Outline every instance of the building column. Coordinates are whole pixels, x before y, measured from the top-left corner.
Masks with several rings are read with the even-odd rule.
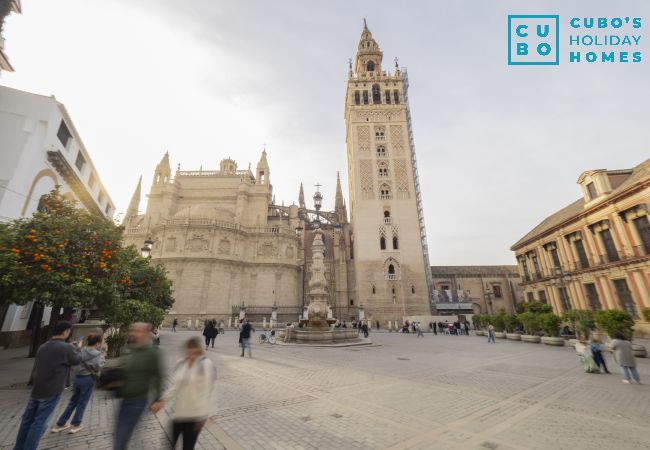
[[[630,287],[635,297],[635,302],[637,306],[640,316],[642,316],[642,310],[646,307],[650,307],[650,295],[643,284],[643,280],[639,271],[635,271],[631,272],[628,272],[627,276]]]
[[[575,303],[577,307],[576,309],[589,309],[586,303],[581,287],[582,283],[578,280],[574,280],[568,284],[572,289],[574,293]]]
[[[626,233],[622,220],[618,214],[614,213],[609,215],[610,227],[616,243],[620,244],[618,247],[622,253],[626,256],[630,256],[633,254],[630,242]]]
[[[556,294],[556,290],[554,285],[550,285],[548,290],[547,291],[549,302],[553,308],[553,309],[556,314],[560,314],[562,312],[562,308]]]
[[[574,251],[573,245],[569,242],[561,235],[557,240],[557,245],[560,253],[564,255],[564,262],[569,266],[564,268],[565,270],[568,269],[570,270],[572,266],[576,264],[577,259],[575,254],[573,253]]]

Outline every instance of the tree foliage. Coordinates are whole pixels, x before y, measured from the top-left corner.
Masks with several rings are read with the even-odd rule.
[[[119,271],[117,255],[121,249],[122,229],[106,218],[97,216],[78,208],[59,194],[57,189],[42,199],[39,210],[30,218],[18,219],[0,226],[0,302],[23,304],[33,300],[49,306],[89,307],[93,305],[100,307],[113,301],[116,294],[116,282]]]
[[[94,308],[122,324],[148,319],[152,324],[162,322],[161,315],[172,306],[171,284],[163,267],[151,264],[150,260],[142,257],[134,247],[122,248],[123,229],[110,220],[87,212],[61,196],[58,190],[54,190],[42,200],[38,210],[31,218],[19,219],[0,225],[0,302],[23,304],[33,300],[47,306]]]
[[[518,316],[519,321],[521,322],[524,328],[526,334],[531,335],[535,335],[541,331],[541,325],[540,314],[534,313],[528,311],[520,314]]]
[[[607,333],[612,338],[624,337],[627,339],[631,339],[633,334],[633,327],[635,323],[633,318],[627,311],[619,310],[607,310],[603,311],[599,311],[595,313],[595,320],[598,327]]]
[[[572,328],[576,331],[577,336],[585,339],[589,338],[591,331],[595,326],[594,312],[590,310],[568,310],[563,315],[563,319],[572,324]]]
[[[148,302],[134,299],[120,299],[104,312],[104,318],[107,323],[117,328],[123,328],[127,325],[137,322],[145,322],[158,325],[163,321],[165,313],[164,310]]]
[[[560,317],[552,313],[539,314],[540,324],[545,333],[549,336],[554,337],[558,337],[561,321]]]
[[[544,313],[552,313],[553,311],[552,307],[545,303],[537,301],[532,301],[530,302],[524,302],[518,305],[520,307],[522,312],[527,312],[543,314]]]

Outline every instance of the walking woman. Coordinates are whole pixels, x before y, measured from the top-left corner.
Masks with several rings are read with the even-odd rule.
[[[630,385],[631,377],[639,384],[641,384],[640,378],[636,366],[636,361],[632,349],[632,344],[623,334],[619,334],[611,343],[611,347],[614,352],[614,359],[619,364],[623,378],[622,382]]]
[[[183,450],[189,450],[194,449],[200,432],[208,417],[214,404],[212,398],[217,374],[215,366],[205,354],[200,338],[192,337],[184,344],[186,357],[177,363],[172,375],[172,381],[170,386],[159,402],[154,403],[151,407],[151,411],[155,413],[161,409],[166,402],[174,402],[174,408],[172,430],[172,448],[174,448],[181,434],[183,435]]]
[[[214,339],[215,341],[217,331],[214,323],[212,320],[208,320],[205,325],[204,332],[203,330],[203,335],[205,338],[205,348],[207,351],[211,342],[212,348],[214,348]]]
[[[72,390],[73,394],[66,408],[51,431],[57,433],[67,430],[71,434],[79,432],[83,427],[82,421],[86,407],[92,396],[94,389],[95,383],[104,364],[105,360],[100,348],[102,343],[102,336],[96,334],[92,334],[87,337],[85,344],[80,353],[81,357],[81,362],[79,366],[76,366],[76,375],[74,381]],[[74,411],[74,416],[70,425],[67,423]]]

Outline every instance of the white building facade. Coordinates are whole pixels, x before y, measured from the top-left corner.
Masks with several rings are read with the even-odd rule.
[[[54,96],[44,96],[0,86],[0,220],[4,221],[31,216],[37,209],[42,196],[47,194],[57,186],[66,198],[76,201],[79,206],[97,214],[112,218],[115,206],[102,183],[98,173],[64,105],[57,101]],[[26,335],[25,330],[31,327],[30,318],[32,307],[30,303],[23,306],[12,305],[0,310],[1,329],[0,346],[19,345]],[[42,318],[46,324],[49,320],[49,309]]]

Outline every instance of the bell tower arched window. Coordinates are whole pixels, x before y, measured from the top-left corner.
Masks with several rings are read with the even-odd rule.
[[[391,104],[391,97],[390,92],[391,91],[387,90],[385,92],[385,101],[387,104]]]
[[[374,72],[375,68],[375,64],[374,61],[371,60],[367,62],[366,66],[366,70],[369,72]]]
[[[367,105],[369,101],[368,92],[369,91],[365,90],[363,92],[363,104],[365,104]]]
[[[378,84],[376,84],[372,86],[373,105],[374,104],[381,104],[381,92],[380,88]]]
[[[396,236],[394,236],[392,240],[393,248],[395,250],[399,249],[398,248],[398,237]]]
[[[393,264],[389,264],[388,269],[388,274],[393,275],[395,274],[395,266]]]
[[[386,156],[386,149],[384,145],[379,145],[378,147],[377,145],[377,149],[376,153],[378,158],[382,158]]]
[[[390,188],[387,184],[383,184],[380,188],[380,198],[383,200],[389,200],[391,199],[391,195]]]
[[[358,90],[354,92],[354,101],[355,105],[360,105],[360,93]]]
[[[376,288],[373,284],[372,289],[372,294],[375,294],[376,292]]]
[[[400,103],[400,99],[399,92],[398,90],[394,90],[393,95],[394,93],[394,102],[395,104],[399,104]]]
[[[381,250],[385,250],[386,248],[386,240],[384,236],[380,237],[380,248]]]

